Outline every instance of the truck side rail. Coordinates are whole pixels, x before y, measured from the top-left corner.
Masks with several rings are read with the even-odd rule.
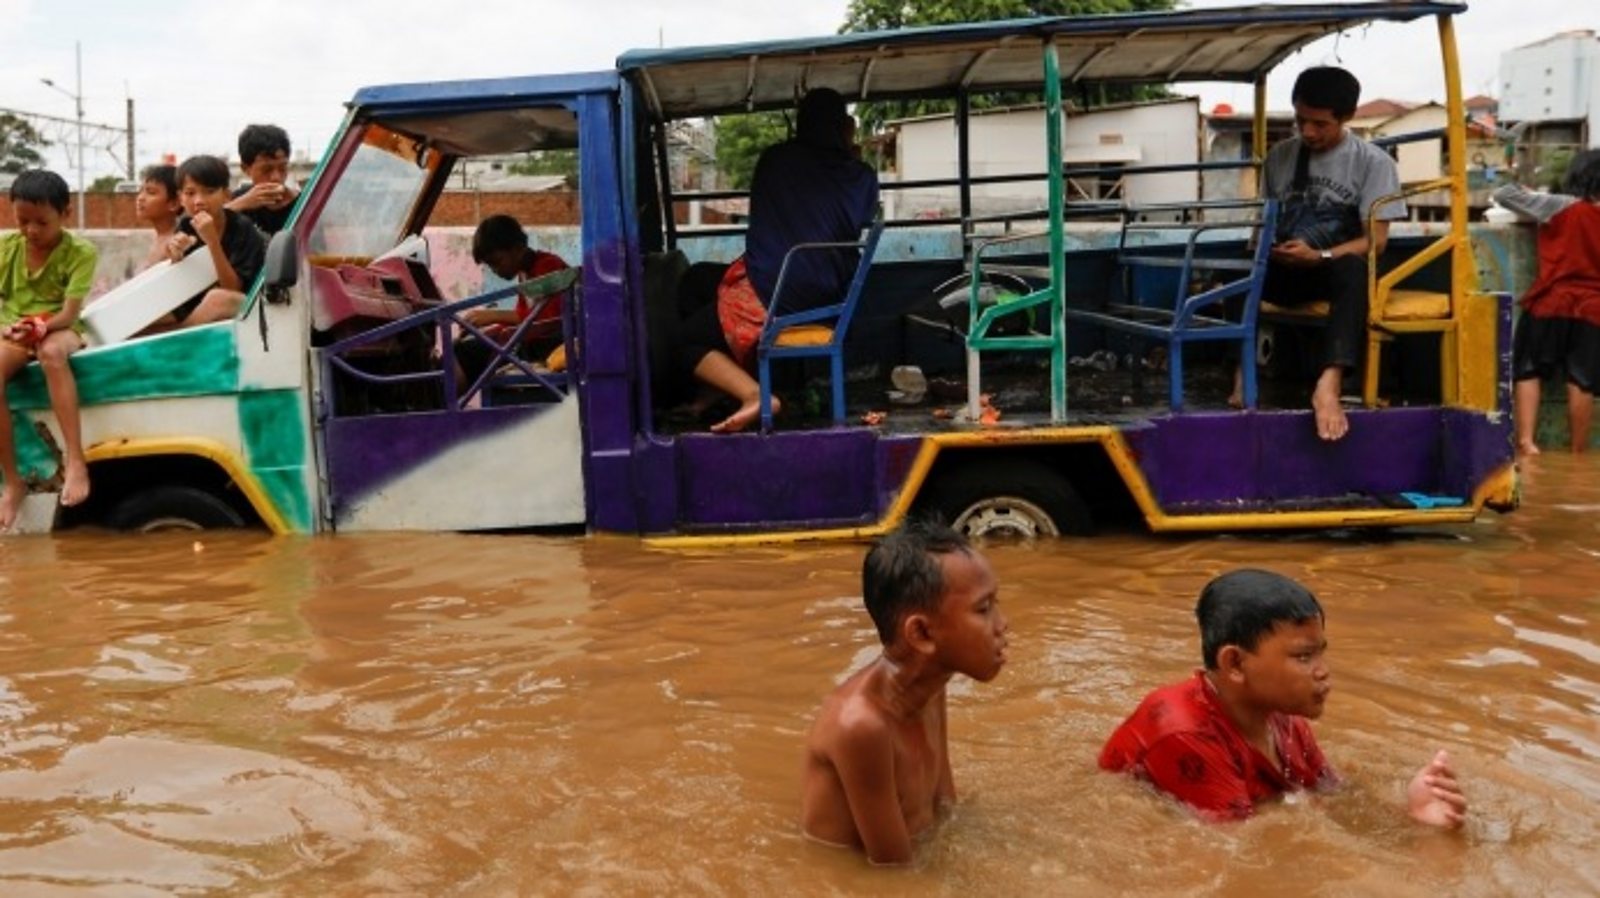
[[[419,312],[402,319],[347,337],[320,350],[326,391],[334,390],[332,373],[336,370],[361,382],[373,385],[396,385],[435,382],[442,384],[445,408],[451,412],[465,411],[504,365],[512,366],[521,377],[559,398],[566,395],[569,381],[565,376],[536,370],[532,364],[515,353],[528,329],[537,321],[539,311],[554,297],[573,290],[581,269],[570,268]],[[348,359],[347,355],[390,340],[403,333],[435,326],[441,336],[441,356],[436,370],[381,374],[363,370]],[[533,297],[530,311],[502,343],[461,317],[462,312],[519,294]],[[463,391],[456,378],[455,331],[456,326],[491,348],[490,358],[482,373]],[[571,346],[572,314],[571,303],[563,303],[562,318],[563,346]]]

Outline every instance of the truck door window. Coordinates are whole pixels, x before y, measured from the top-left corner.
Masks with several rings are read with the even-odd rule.
[[[394,246],[422,190],[437,165],[439,154],[407,136],[372,126],[341,176],[308,241],[308,253],[313,257],[338,257],[348,261],[364,262]]]

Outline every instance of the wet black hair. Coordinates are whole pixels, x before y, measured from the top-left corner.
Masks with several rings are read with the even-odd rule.
[[[1254,651],[1259,641],[1281,623],[1296,624],[1324,618],[1324,612],[1314,595],[1295,580],[1273,572],[1254,569],[1239,569],[1217,576],[1204,587],[1195,610],[1201,634],[1203,661],[1207,669],[1216,670],[1218,653],[1224,646],[1235,645],[1247,651]]]
[[[1337,119],[1347,119],[1352,116],[1359,101],[1360,84],[1353,74],[1343,68],[1331,66],[1318,66],[1301,71],[1292,89],[1291,102],[1314,108],[1330,110]]]
[[[475,263],[483,264],[490,253],[506,249],[525,249],[530,245],[527,235],[520,222],[510,215],[498,214],[487,217],[477,227],[472,238],[472,257]]]
[[[64,213],[70,201],[71,193],[69,186],[61,176],[51,171],[43,169],[35,169],[22,172],[16,176],[9,189],[9,197],[12,202],[22,201],[47,205],[55,209],[59,213]]]
[[[875,625],[881,642],[887,646],[895,641],[900,622],[905,614],[916,611],[936,611],[944,591],[943,571],[938,556],[972,551],[967,539],[938,520],[918,518],[909,521],[876,542],[865,558],[863,569],[863,594],[866,608]]]
[[[187,180],[207,189],[228,188],[230,177],[228,165],[223,159],[212,155],[196,155],[185,159],[176,169],[176,179],[179,185]]]
[[[1592,201],[1600,199],[1600,150],[1591,149],[1578,153],[1570,161],[1562,183],[1561,192],[1573,196]]]
[[[140,173],[141,183],[155,182],[161,184],[166,191],[169,198],[176,198],[179,193],[177,171],[177,167],[170,164],[156,164],[145,167]]]
[[[796,139],[802,143],[825,149],[848,150],[846,132],[850,119],[843,97],[835,90],[828,88],[814,88],[806,93],[799,105],[796,124]]]
[[[250,124],[242,130],[238,138],[238,152],[242,165],[249,166],[259,155],[269,155],[281,152],[287,155],[291,148],[287,132],[279,126],[267,124]]]

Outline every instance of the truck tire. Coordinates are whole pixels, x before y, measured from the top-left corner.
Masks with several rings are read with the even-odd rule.
[[[118,502],[107,516],[106,523],[113,529],[137,532],[184,531],[244,527],[245,521],[241,514],[223,499],[208,491],[188,486],[162,485],[135,492]]]
[[[962,466],[942,475],[927,488],[917,504],[921,510],[938,514],[954,529],[969,537],[1034,539],[1039,537],[1086,536],[1094,532],[1094,519],[1077,491],[1067,479],[1044,464],[1026,459],[1009,459]]]

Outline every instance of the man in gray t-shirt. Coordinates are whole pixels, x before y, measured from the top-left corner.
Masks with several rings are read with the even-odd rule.
[[[1330,304],[1322,367],[1311,398],[1318,432],[1325,441],[1343,438],[1350,425],[1340,402],[1344,369],[1358,367],[1364,346],[1368,303],[1367,253],[1372,244],[1382,251],[1389,221],[1406,217],[1405,204],[1394,200],[1379,207],[1370,234],[1367,230],[1368,214],[1377,200],[1401,189],[1395,160],[1346,129],[1359,98],[1360,84],[1349,72],[1337,67],[1315,67],[1300,73],[1292,92],[1297,135],[1273,147],[1265,160],[1263,179],[1266,196],[1280,200],[1279,220],[1264,295],[1279,305],[1294,306],[1325,298]]]

